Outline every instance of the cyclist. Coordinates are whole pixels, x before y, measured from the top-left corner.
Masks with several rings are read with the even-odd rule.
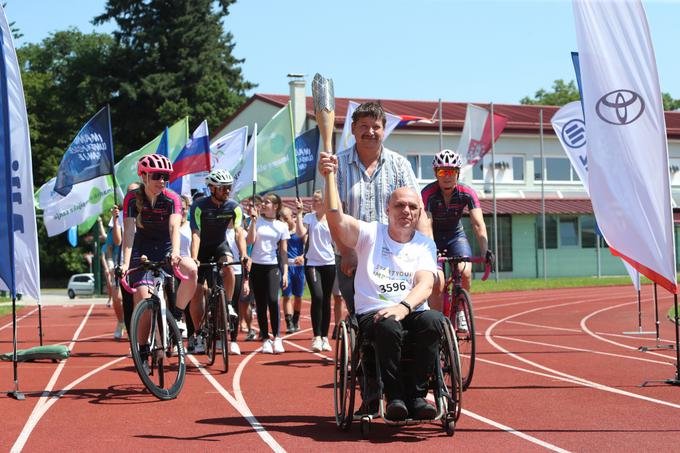
[[[140,187],[128,192],[123,203],[124,219],[123,264],[121,271],[140,265],[143,255],[152,261],[161,261],[169,256],[170,265],[178,266],[181,272],[189,278],[180,282],[176,299],[178,308],[184,310],[196,288],[197,267],[189,257],[180,257],[180,240],[181,206],[180,197],[166,186],[174,167],[165,155],[151,154],[142,157],[138,162],[138,174],[142,183]],[[149,297],[150,293],[147,285],[153,284],[153,276],[150,271],[134,273],[129,276],[130,285],[138,288],[132,297],[135,305]],[[148,325],[146,329],[139,329],[140,352],[148,354],[148,346],[143,343],[148,335]]]
[[[228,198],[234,178],[226,169],[215,169],[209,173],[205,180],[210,192],[210,196],[198,199],[192,205],[190,211],[190,220],[192,232],[191,257],[198,262],[209,262],[214,259],[223,262],[233,262],[233,256],[226,235],[229,226],[233,225],[235,232],[236,243],[241,257],[246,257],[246,244],[241,222],[243,215],[241,208],[237,202]],[[204,288],[203,283],[212,270],[208,268],[200,268],[198,274],[198,285],[191,306],[191,316],[196,332],[200,332],[199,324],[203,317]],[[235,283],[234,269],[230,266],[222,268],[222,276],[229,313],[233,312],[230,302],[234,291]],[[198,333],[194,342],[194,353],[205,353],[205,346],[202,335]]]
[[[461,221],[464,210],[468,209],[472,227],[481,251],[481,256],[486,256],[488,260],[493,260],[493,254],[488,248],[488,242],[485,222],[478,198],[474,189],[460,182],[459,176],[462,165],[462,159],[458,153],[449,149],[445,149],[436,154],[433,160],[433,168],[437,180],[423,188],[421,193],[425,211],[431,215],[433,235],[439,254],[449,257],[460,256],[471,256],[472,252]],[[442,294],[445,283],[443,267],[440,263],[438,273],[439,277],[430,300],[434,309],[442,310]],[[469,292],[471,281],[471,268],[460,262],[459,267],[462,273],[462,287]],[[466,322],[462,310],[458,315],[458,329],[466,330]]]

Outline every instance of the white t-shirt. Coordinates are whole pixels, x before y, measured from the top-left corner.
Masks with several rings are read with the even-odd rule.
[[[235,239],[235,231],[233,227],[229,227],[226,232],[226,240],[232,253],[233,257],[236,262],[240,261],[240,255]],[[235,275],[241,275],[242,271],[242,267],[243,266],[239,265],[232,266]]]
[[[190,257],[191,255],[190,249],[192,237],[192,233],[190,225],[190,222],[186,221],[180,228],[179,232],[180,234],[180,256],[185,257]]]
[[[278,220],[268,220],[261,216],[257,218],[256,229],[256,239],[253,245],[251,254],[252,262],[258,264],[273,265],[278,264],[277,257],[277,250],[278,242],[282,240],[288,240],[290,236],[287,225],[283,222]]]
[[[355,306],[357,315],[367,313],[393,306],[405,298],[414,286],[414,279],[416,271],[428,271],[437,274],[436,257],[436,247],[434,241],[418,232],[414,236],[409,243],[400,243],[393,240],[389,237],[387,225],[375,222],[367,223],[360,220],[360,232],[356,248],[358,259],[355,281]],[[421,311],[429,309],[426,301],[416,311]]]
[[[315,212],[306,214],[303,218],[303,224],[307,225],[308,233],[308,249],[306,255],[308,266],[322,266],[335,264],[335,254],[332,243],[331,234],[326,219],[319,221]]]

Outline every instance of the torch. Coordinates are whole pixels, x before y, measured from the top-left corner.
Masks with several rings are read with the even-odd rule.
[[[312,82],[312,90],[316,121],[318,125],[323,146],[324,152],[333,154],[333,133],[335,118],[335,103],[333,83],[332,79],[327,79],[317,73]],[[326,200],[327,206],[330,211],[337,211],[339,206],[339,198],[335,173],[331,173],[325,176],[325,183],[328,188],[328,200]]]

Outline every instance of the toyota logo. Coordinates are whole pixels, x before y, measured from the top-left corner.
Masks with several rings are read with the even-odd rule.
[[[596,105],[596,114],[604,121],[613,125],[624,125],[632,123],[640,117],[644,111],[645,107],[644,101],[640,95],[630,90],[623,89],[616,90],[606,94],[600,98]]]
[[[573,119],[567,122],[562,131],[562,136],[563,142],[571,148],[575,149],[584,146],[586,142],[585,129],[585,122],[579,119]]]

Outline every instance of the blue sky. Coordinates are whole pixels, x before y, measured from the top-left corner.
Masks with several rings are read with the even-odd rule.
[[[444,101],[514,103],[541,88],[550,88],[555,79],[574,80],[569,52],[577,50],[571,2],[564,0],[540,1],[393,0],[368,1],[362,0],[326,1],[312,0],[241,0],[232,6],[224,27],[233,33],[236,44],[235,56],[247,59],[243,66],[245,78],[260,85],[253,92],[288,94],[287,73],[307,73],[309,81],[316,71],[334,78],[336,96],[348,97],[435,100],[441,97]],[[97,28],[89,24],[92,18],[104,10],[105,0],[7,0],[6,14],[25,34],[18,44],[41,41],[51,32],[74,26],[85,32],[93,31],[112,32],[113,23]],[[680,26],[680,1],[644,1],[654,45],[662,90],[680,99]]]

